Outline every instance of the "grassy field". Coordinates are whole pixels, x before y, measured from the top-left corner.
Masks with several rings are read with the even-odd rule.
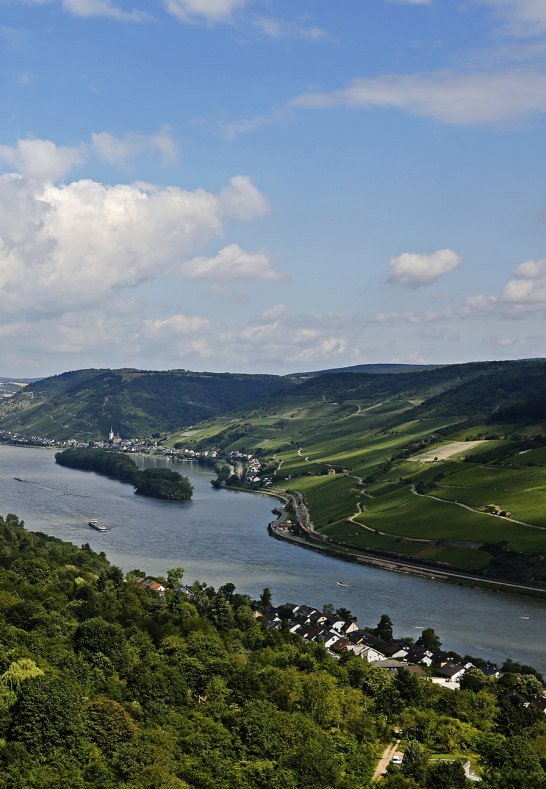
[[[399,490],[367,501],[366,511],[356,519],[375,529],[399,536],[436,540],[449,540],[473,543],[507,541],[519,550],[532,552],[545,543],[546,531],[513,524],[506,520],[466,509],[450,501],[441,501],[425,496],[418,496],[412,493],[410,488],[404,486]]]
[[[546,469],[538,467],[510,468],[502,466],[481,467],[473,465],[449,476],[445,484],[439,483],[439,488],[434,490],[434,495],[449,501],[458,501],[473,507],[482,507],[493,504],[512,514],[513,518],[546,528]]]
[[[352,397],[344,402],[334,402],[321,396],[302,397],[296,391],[278,402],[249,411],[207,421],[183,433],[173,435],[169,442],[200,449],[220,446],[223,451],[250,450],[262,455],[276,471],[273,488],[299,491],[304,497],[316,529],[333,538],[361,548],[437,562],[469,570],[482,570],[491,560],[491,554],[479,548],[485,543],[506,544],[511,550],[534,554],[546,551],[546,530],[518,524],[477,510],[492,504],[533,526],[546,526],[546,468],[546,448],[529,445],[530,451],[520,455],[522,441],[530,440],[543,429],[540,425],[516,429],[509,425],[465,424],[461,415],[413,418],[415,402],[421,398],[397,397],[376,399]],[[445,459],[423,463],[410,459],[425,454]],[[336,475],[326,475],[328,468],[336,469]],[[481,459],[487,453],[487,464]]]

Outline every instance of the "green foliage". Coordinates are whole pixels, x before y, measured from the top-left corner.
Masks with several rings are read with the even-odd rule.
[[[132,481],[136,489],[136,493],[143,495],[166,500],[186,501],[190,499],[193,493],[193,487],[187,478],[170,469],[154,468],[150,468],[136,474]]]
[[[294,386],[292,380],[270,375],[252,375],[221,373],[193,373],[185,370],[147,371],[130,369],[110,370],[91,369],[65,373],[32,383],[6,403],[0,403],[0,427],[25,434],[64,439],[76,436],[80,439],[104,439],[112,425],[122,437],[131,438],[173,431],[183,426],[187,426]]]
[[[63,678],[55,676],[35,676],[24,682],[12,711],[12,723],[10,731],[10,738],[21,743],[40,760],[46,760],[55,750],[77,751],[85,737],[85,731],[81,709],[81,696],[77,689]]]
[[[143,471],[139,471],[134,461],[126,455],[119,453],[113,453],[100,449],[83,449],[71,448],[55,454],[56,462],[61,465],[84,470],[89,470],[104,474],[120,481],[133,484],[138,494],[161,499],[183,501],[190,500],[193,493],[193,487],[187,478],[170,469],[156,468],[150,468]]]
[[[428,758],[434,750],[453,755],[479,752],[488,787],[540,787],[545,775],[540,759],[546,734],[542,713],[529,711],[522,701],[536,692],[538,680],[533,674],[505,674],[501,680],[486,680],[454,694],[404,671],[395,676],[354,656],[337,662],[316,644],[307,644],[288,633],[268,632],[253,613],[256,604],[228,583],[218,590],[194,581],[191,602],[183,592],[170,589],[163,599],[109,565],[104,556],[25,530],[14,515],[0,521],[0,789],[147,787],[225,789],[344,789],[369,786],[378,757],[397,727],[407,742],[402,768],[391,767],[383,781],[386,787],[462,787],[458,762],[435,764]],[[174,567],[168,572],[170,585],[179,585],[183,569]],[[270,590],[263,590],[261,604],[266,608]]]

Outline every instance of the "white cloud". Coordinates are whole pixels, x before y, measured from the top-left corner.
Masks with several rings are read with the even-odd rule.
[[[252,360],[258,358],[263,362],[291,369],[316,363],[327,365],[342,360],[344,364],[349,360],[360,361],[360,354],[352,344],[354,337],[354,321],[350,318],[330,314],[316,315],[295,315],[281,305],[277,305],[263,314],[260,320],[247,323],[240,331],[237,340],[237,355],[244,360]]]
[[[263,216],[268,203],[248,177],[237,176],[217,195],[201,189],[189,191],[176,187],[159,187],[143,183],[106,185],[87,179],[56,186],[51,179],[62,174],[68,166],[79,160],[79,149],[57,149],[53,144],[42,141],[24,141],[15,148],[3,148],[1,155],[14,163],[18,158],[29,175],[13,174],[0,175],[0,289],[4,314],[25,310],[29,313],[59,313],[110,298],[119,290],[177,270],[184,274],[183,264],[195,256],[203,244],[223,235],[225,221],[231,218],[248,219]],[[209,264],[220,277],[229,270],[243,277],[244,270],[255,277],[274,278],[275,270],[265,253],[246,253],[234,244],[223,256]]]
[[[209,320],[205,318],[196,316],[188,316],[181,314],[176,314],[165,319],[155,320],[145,320],[143,324],[145,331],[152,335],[163,334],[169,334],[184,335],[198,333],[206,329],[210,328],[211,324]]]
[[[324,30],[312,24],[307,17],[301,18],[294,20],[286,20],[273,17],[259,16],[255,16],[252,21],[253,26],[267,37],[272,39],[291,38],[298,38],[310,41],[323,41],[332,40],[332,37]]]
[[[107,132],[98,132],[91,135],[92,141],[91,145],[96,153],[110,164],[122,167],[126,167],[129,161],[148,151],[159,153],[166,163],[174,164],[178,161],[179,153],[177,145],[172,136],[171,130],[166,127],[154,134],[148,135],[134,133],[128,134],[123,137],[117,137]]]
[[[146,14],[137,10],[132,10],[126,11],[113,3],[109,0],[62,0],[62,5],[64,9],[73,15],[85,18],[92,17],[106,17],[120,21],[131,22],[142,22],[150,17]]]
[[[464,304],[460,310],[460,317],[473,317],[483,315],[491,312],[497,303],[497,298],[494,296],[479,294],[466,297]]]
[[[241,119],[230,123],[224,126],[223,131],[224,136],[229,140],[233,140],[241,135],[251,133],[261,128],[283,123],[288,121],[290,114],[285,108],[280,110],[276,110],[270,113]]]
[[[458,267],[462,261],[455,251],[448,249],[442,249],[430,254],[404,253],[397,257],[391,258],[389,262],[391,272],[386,281],[390,283],[395,283],[405,287],[415,288],[431,284],[447,273]]]
[[[211,258],[197,257],[182,266],[183,275],[190,279],[207,279],[228,281],[239,280],[277,280],[282,279],[281,273],[275,268],[266,252],[248,252],[244,250],[237,244],[231,244],[221,249],[216,256]]]
[[[403,5],[424,6],[428,6],[433,4],[433,0],[386,0],[389,2],[395,4]]]
[[[501,18],[505,19],[509,24],[509,32],[519,35],[538,35],[546,31],[546,5],[544,0],[477,0],[493,8]]]
[[[453,317],[453,312],[449,307],[443,310],[437,311],[430,310],[423,313],[417,313],[413,311],[401,312],[396,311],[388,313],[378,313],[372,321],[382,323],[391,323],[400,322],[412,324],[420,324],[441,321]]]
[[[236,176],[230,179],[230,184],[221,190],[219,199],[224,215],[229,218],[241,220],[245,220],[263,217],[269,213],[270,209],[268,202],[247,176]]]
[[[458,73],[449,71],[410,75],[392,74],[371,78],[354,79],[346,88],[328,93],[310,93],[292,99],[292,105],[309,108],[323,108],[342,106],[351,108],[392,107],[407,111],[413,114],[432,118],[446,123],[462,125],[500,122],[546,111],[546,72],[538,69],[523,68],[496,72]]]
[[[70,147],[58,146],[49,140],[33,139],[18,140],[17,146],[0,145],[0,157],[8,166],[29,177],[45,181],[55,181],[63,177],[69,170],[83,162],[85,146]]]
[[[546,305],[546,258],[536,261],[527,261],[519,265],[514,272],[514,278],[508,282],[501,294],[501,300],[506,303],[518,306],[527,306]]]
[[[228,20],[233,14],[237,10],[247,5],[248,0],[164,0],[165,9],[183,23],[201,21],[201,22],[216,23]]]

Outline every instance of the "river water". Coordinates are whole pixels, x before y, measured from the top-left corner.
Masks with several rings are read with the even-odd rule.
[[[274,602],[306,603],[320,609],[325,602],[351,609],[361,625],[375,625],[383,612],[391,615],[396,636],[418,636],[424,627],[434,627],[446,649],[503,662],[508,656],[546,672],[546,601],[443,583],[344,562],[268,537],[266,526],[272,517],[273,498],[211,488],[212,471],[190,463],[168,463],[176,470],[189,477],[196,490],[190,503],[164,502],[134,495],[132,487],[92,473],[64,468],[55,464],[53,450],[0,446],[0,514],[14,513],[24,520],[29,530],[41,531],[79,545],[88,542],[95,551],[104,551],[109,559],[126,571],[139,568],[151,575],[165,574],[170,567],[184,566],[186,582],[198,579],[216,587],[231,580],[239,591],[257,597],[265,585],[271,588]],[[109,532],[99,534],[87,526],[90,518],[96,518],[109,526]],[[141,460],[146,465],[166,463],[148,458]],[[341,580],[346,586],[335,585]]]

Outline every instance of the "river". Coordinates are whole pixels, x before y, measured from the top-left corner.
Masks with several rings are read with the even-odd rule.
[[[190,503],[171,503],[135,496],[132,487],[92,473],[60,467],[54,461],[54,452],[46,449],[0,446],[0,514],[14,513],[25,521],[27,529],[41,531],[79,545],[88,542],[94,550],[104,551],[109,559],[126,571],[137,567],[152,575],[164,575],[169,568],[183,565],[187,582],[199,579],[216,587],[231,580],[239,591],[257,597],[265,585],[271,588],[275,604],[288,601],[321,607],[325,602],[351,609],[361,625],[375,625],[383,612],[393,619],[395,635],[417,637],[424,627],[434,627],[445,648],[502,662],[508,657],[531,665],[546,673],[546,604],[543,600],[443,583],[344,562],[269,537],[266,530],[275,501],[267,497],[240,492],[213,489],[210,482],[212,471],[191,463],[168,463],[172,468],[189,477],[196,490]],[[109,532],[99,534],[88,527],[89,518],[96,518],[109,525]],[[166,463],[146,457],[144,465]],[[335,585],[341,580],[346,586]]]

